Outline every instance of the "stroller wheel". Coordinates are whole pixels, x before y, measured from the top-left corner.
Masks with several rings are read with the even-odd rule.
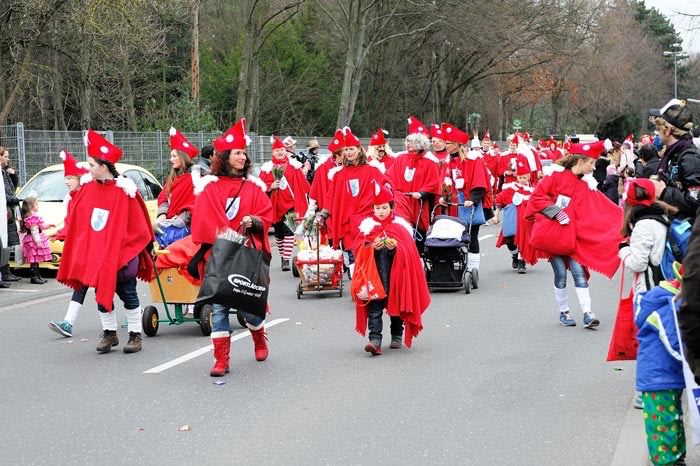
[[[472,277],[470,272],[465,270],[462,280],[464,288],[465,294],[470,294],[471,290]]]
[[[470,270],[472,287],[474,289],[478,289],[479,277],[479,273],[477,268]]]

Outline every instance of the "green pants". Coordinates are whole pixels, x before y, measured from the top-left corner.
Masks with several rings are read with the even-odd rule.
[[[642,392],[645,429],[650,460],[655,465],[673,465],[679,460],[685,458],[686,448],[681,398],[682,390],[663,390],[651,392]]]

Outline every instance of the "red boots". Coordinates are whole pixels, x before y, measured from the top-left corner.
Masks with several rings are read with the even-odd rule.
[[[252,337],[254,344],[255,357],[257,361],[263,361],[267,359],[268,355],[267,337],[264,326],[257,330],[251,330]]]
[[[224,336],[226,337],[212,338],[214,349],[214,357],[215,361],[214,365],[210,371],[210,376],[215,377],[219,377],[224,375],[229,372],[229,357],[231,341],[229,336]]]

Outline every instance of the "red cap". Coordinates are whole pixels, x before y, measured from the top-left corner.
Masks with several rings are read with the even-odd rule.
[[[214,148],[219,152],[227,150],[244,149],[249,145],[251,141],[249,137],[246,133],[245,126],[246,122],[245,118],[242,118],[234,124],[222,135],[213,141]]]
[[[516,158],[516,176],[529,175],[531,172],[528,159],[523,154],[518,154]]]
[[[447,142],[452,142],[464,145],[468,143],[470,138],[469,134],[448,123],[443,123],[442,126],[443,135],[444,135],[443,139]]]
[[[278,149],[282,149],[286,148],[284,144],[277,135],[273,135],[270,137],[270,141],[272,146],[272,150]]]
[[[487,128],[487,130],[483,136],[482,139],[482,141],[487,141],[485,140],[491,141],[490,134],[489,130]]]
[[[388,137],[389,132],[380,128],[372,136],[370,141],[370,145],[383,145],[387,143],[386,138],[387,135]]]
[[[634,179],[628,184],[626,202],[631,205],[640,205],[649,206],[656,200],[655,187],[652,181],[644,178]],[[647,193],[646,199],[637,199],[635,186],[643,188]]]
[[[530,136],[528,132],[525,132],[523,136],[524,141],[529,143],[531,140]]]
[[[511,143],[517,145],[519,145],[519,140],[518,133],[515,133],[512,138],[510,142]]]
[[[198,152],[199,152],[198,148],[191,144],[180,131],[173,127],[171,127],[169,131],[170,139],[170,148],[173,150],[178,150],[184,152],[191,158],[197,156]]]
[[[409,123],[408,131],[408,135],[417,133],[424,134],[429,137],[429,134],[426,125],[412,115],[408,119],[408,125]]]
[[[72,155],[72,154],[66,151],[61,151],[59,155],[63,161],[64,169],[64,176],[81,176],[88,173],[88,170],[82,167],[77,165],[77,161]]]
[[[329,152],[334,153],[338,151],[343,149],[344,145],[344,137],[343,133],[341,129],[337,129],[333,138],[327,147],[328,147]]]
[[[394,200],[393,194],[384,186],[374,181],[375,192],[374,193],[374,198],[373,205],[379,205],[383,204],[388,203]]]
[[[114,145],[99,134],[91,129],[88,129],[84,138],[84,142],[87,148],[88,155],[96,159],[104,160],[112,163],[113,164],[117,163],[123,154],[123,150]]]
[[[444,139],[444,135],[443,130],[440,125],[434,124],[432,124],[430,134],[431,138],[436,138],[445,140]]]
[[[573,154],[583,155],[592,158],[597,159],[605,150],[604,141],[591,142],[591,143],[580,144],[571,143],[568,150]]]
[[[353,134],[351,128],[346,126],[342,129],[343,135],[343,148],[352,147],[360,147],[361,143],[359,139]]]

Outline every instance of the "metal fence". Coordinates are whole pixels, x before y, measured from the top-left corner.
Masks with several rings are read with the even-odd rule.
[[[28,130],[20,123],[0,127],[0,145],[10,151],[11,165],[16,167],[21,185],[42,169],[61,162],[58,154],[63,150],[71,151],[78,160],[86,159],[87,155],[83,140],[84,131]],[[122,162],[138,165],[150,171],[157,177],[162,179],[169,170],[169,136],[167,131],[139,132],[107,131],[106,138],[124,150]],[[270,137],[251,133],[252,142],[248,149],[248,153],[254,164],[258,165],[271,157]],[[205,132],[184,132],[185,136],[200,149],[222,133]],[[297,149],[304,149],[311,139],[317,139],[323,149],[330,141],[331,137],[294,137],[297,141]],[[370,142],[367,138],[361,140],[364,145]]]

